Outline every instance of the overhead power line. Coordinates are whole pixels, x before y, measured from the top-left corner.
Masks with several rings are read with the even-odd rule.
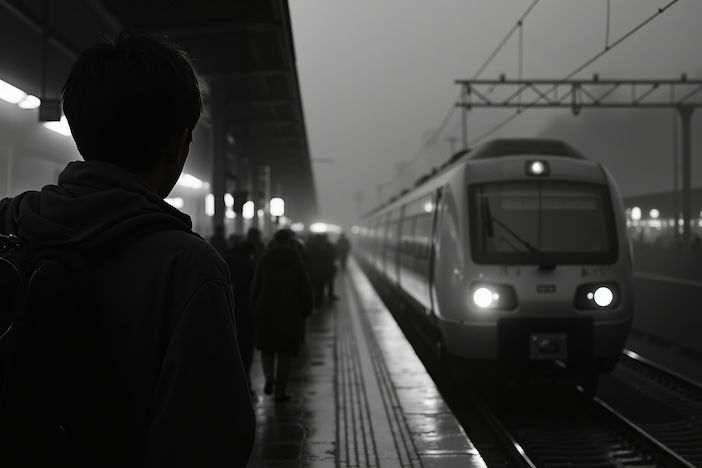
[[[656,12],[648,17],[619,38],[610,45],[605,45],[604,49],[597,53],[560,80],[561,83],[566,82],[600,58],[605,55],[659,16],[664,13],[680,0],[671,0],[664,6],[658,8]],[[539,97],[537,99],[516,110],[514,113],[491,128],[474,139],[470,141],[469,145],[473,145],[494,134],[515,119],[520,115],[528,110],[539,101]],[[524,86],[519,92],[524,91],[528,86]]]
[[[495,58],[517,30],[521,28],[525,19],[541,0],[534,0],[505,35],[495,48],[479,68],[473,76],[473,79],[478,78]],[[452,105],[448,112],[445,115],[436,131],[432,135],[422,146],[412,158],[410,159],[405,167],[410,166],[422,158],[428,149],[434,145],[452,118],[456,111],[456,106]],[[393,178],[387,181],[384,185],[395,182],[400,176],[402,172],[398,171]],[[454,103],[460,96],[460,92],[454,100]]]

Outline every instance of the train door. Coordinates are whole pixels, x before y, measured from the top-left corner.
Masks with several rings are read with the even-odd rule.
[[[386,215],[381,215],[376,218],[376,223],[374,231],[375,232],[373,254],[375,268],[379,271],[383,272],[383,252],[385,239],[386,221]]]
[[[386,227],[385,240],[383,252],[383,270],[391,282],[396,282],[398,278],[397,271],[397,260],[398,240],[401,214],[401,210],[399,208],[389,212]]]
[[[440,247],[439,241],[440,235],[440,230],[444,205],[444,187],[440,187],[436,189],[434,205],[435,207],[431,235],[431,244],[429,256],[429,286],[431,293],[431,309],[436,316],[438,304],[436,297],[436,292],[435,283],[436,277],[435,268],[437,255]]]

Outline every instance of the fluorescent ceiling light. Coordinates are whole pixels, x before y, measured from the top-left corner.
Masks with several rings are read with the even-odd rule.
[[[213,216],[215,212],[214,195],[212,194],[207,194],[205,200],[205,211],[207,216]]]
[[[56,122],[57,121],[44,122],[43,125],[47,128],[62,135],[67,136],[71,136],[71,132],[66,117],[62,116],[60,121]]]
[[[269,208],[270,214],[273,216],[279,217],[284,215],[284,200],[281,198],[272,198],[270,201]]]
[[[199,179],[189,174],[185,173],[181,174],[177,182],[177,186],[178,185],[189,188],[195,189],[199,189],[203,187],[203,182]]]
[[[23,109],[35,109],[39,107],[41,103],[40,99],[35,96],[31,95],[26,95],[18,104],[19,107]]]
[[[182,209],[184,205],[184,201],[183,198],[179,197],[174,197],[176,198],[165,198],[164,201],[174,207],[178,209]]]
[[[245,220],[246,219],[251,219],[253,218],[255,213],[255,209],[254,202],[250,200],[243,204],[242,210],[242,214]]]
[[[8,102],[13,104],[17,104],[25,98],[26,94],[25,92],[6,82],[0,79],[0,98]]]

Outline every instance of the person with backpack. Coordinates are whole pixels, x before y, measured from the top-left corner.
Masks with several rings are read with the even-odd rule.
[[[125,31],[113,41],[87,49],[78,57],[62,90],[63,109],[83,161],[70,162],[59,176],[57,184],[0,201],[0,280],[4,303],[0,315],[11,309],[18,311],[0,342],[3,366],[0,393],[0,466],[143,467],[244,467],[253,448],[255,421],[247,381],[238,348],[230,280],[225,262],[206,241],[192,231],[191,219],[164,201],[183,169],[202,106],[198,82],[186,55],[171,43],[144,34]],[[17,294],[18,300],[8,306],[8,292]],[[16,279],[12,275],[11,265],[19,265]]]

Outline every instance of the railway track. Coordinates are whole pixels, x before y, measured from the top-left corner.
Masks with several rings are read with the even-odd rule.
[[[691,466],[702,466],[702,386],[698,383],[686,378],[631,351],[625,350],[620,364],[613,374],[602,379],[598,395],[600,399],[616,409],[625,417],[647,434],[668,448]]]
[[[669,444],[669,438],[661,438],[660,429],[642,423],[641,418],[654,418],[647,410],[651,405],[637,405],[636,417],[629,417],[628,412],[621,410],[619,404],[603,398],[590,398],[574,385],[519,385],[507,386],[503,383],[475,388],[464,379],[457,379],[443,370],[421,339],[415,336],[412,340],[416,350],[420,349],[424,361],[446,400],[489,466],[554,467],[687,467],[702,466],[688,456],[689,451],[702,448],[690,432],[677,433],[680,444]],[[408,329],[407,334],[416,334]]]
[[[702,467],[702,390],[699,385],[664,369],[630,352],[625,352],[620,364],[612,375],[603,376],[596,398],[589,397],[576,385],[553,384],[472,385],[469,378],[456,378],[435,356],[434,350],[400,313],[395,315],[392,299],[381,294],[457,418],[490,467],[512,466],[533,467]]]
[[[523,451],[532,465],[524,466],[553,467],[613,467],[636,466],[661,467],[694,466],[687,463],[681,457],[649,435],[635,424],[601,400],[587,398],[581,393],[570,387],[545,386],[526,388],[494,388],[481,392],[482,401],[475,404],[485,404],[487,412],[486,417],[496,420],[519,448]]]

